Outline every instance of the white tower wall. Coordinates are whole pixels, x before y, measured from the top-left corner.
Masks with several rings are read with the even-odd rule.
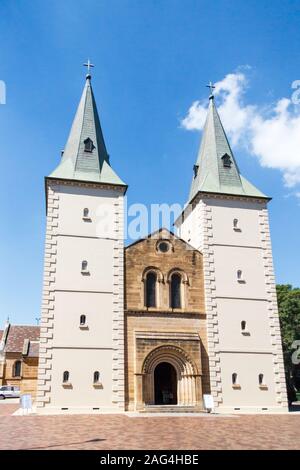
[[[39,412],[57,412],[69,410],[75,412],[118,411],[124,410],[124,352],[123,309],[123,200],[124,188],[97,184],[48,180],[47,189],[48,208],[45,253],[43,303],[41,325],[41,340],[37,403]],[[92,383],[95,370],[100,372],[100,385]],[[63,383],[63,371],[69,371],[70,376],[68,385]],[[80,327],[80,315],[86,315],[86,326]],[[83,208],[89,209],[89,219],[83,219]],[[87,272],[82,272],[82,261],[88,261]]]
[[[178,221],[179,235],[193,246],[202,251],[204,260],[205,298],[206,304],[211,388],[216,409],[221,412],[278,412],[287,410],[287,402],[284,369],[273,266],[268,217],[266,201],[262,199],[199,194],[193,203],[193,211],[187,211],[182,224]],[[232,382],[232,374],[237,374],[236,387]],[[238,229],[234,229],[233,219],[238,219]],[[259,385],[259,374],[263,374],[263,385]],[[237,270],[242,270],[242,278],[238,281]],[[246,322],[245,332],[241,328],[242,321]]]

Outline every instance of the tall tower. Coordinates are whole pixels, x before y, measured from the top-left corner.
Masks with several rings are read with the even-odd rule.
[[[38,380],[37,408],[40,413],[46,413],[71,410],[80,412],[115,411],[124,410],[123,277],[123,200],[127,187],[112,169],[103,137],[91,83],[91,77],[89,73],[61,161],[56,169],[45,179],[47,215],[43,294],[41,323],[41,337]]]
[[[282,411],[287,409],[287,401],[284,369],[272,257],[267,204],[270,199],[251,184],[241,175],[228,141],[211,94],[209,101],[208,113],[192,181],[188,203],[182,215],[176,223],[180,236],[203,253],[206,310],[211,390],[216,410],[220,412],[242,411],[247,412]]]

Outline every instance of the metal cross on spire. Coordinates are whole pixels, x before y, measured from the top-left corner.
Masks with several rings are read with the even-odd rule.
[[[82,64],[87,67],[88,75],[90,75],[91,68],[94,67],[94,64],[91,63],[89,59],[88,60],[86,63]]]
[[[213,91],[215,87],[211,81],[210,81],[208,85],[205,86],[208,87],[210,90],[210,97],[208,98],[213,98],[214,94],[213,96]]]

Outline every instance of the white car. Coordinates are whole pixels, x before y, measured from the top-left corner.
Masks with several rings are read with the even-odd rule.
[[[20,396],[20,387],[14,386],[1,386],[0,389],[0,400],[2,400],[8,398],[19,398]]]

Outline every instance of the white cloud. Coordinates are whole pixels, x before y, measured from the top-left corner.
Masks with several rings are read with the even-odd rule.
[[[277,169],[282,172],[285,185],[292,188],[300,183],[300,106],[293,106],[291,99],[282,98],[270,107],[260,107],[254,104],[244,104],[243,97],[248,85],[246,74],[242,72],[236,72],[225,76],[223,80],[216,83],[214,92],[221,102],[218,109],[223,124],[233,147],[241,146],[246,147],[248,152],[257,158],[262,166]],[[205,102],[195,101],[189,109],[186,116],[181,122],[182,127],[188,130],[201,130],[204,126],[207,109],[207,99]]]
[[[200,130],[203,128],[205,121],[207,112],[206,108],[202,105],[201,105],[199,101],[196,101],[192,103],[191,107],[190,107],[187,115],[181,122],[181,124],[185,129],[190,130]]]

